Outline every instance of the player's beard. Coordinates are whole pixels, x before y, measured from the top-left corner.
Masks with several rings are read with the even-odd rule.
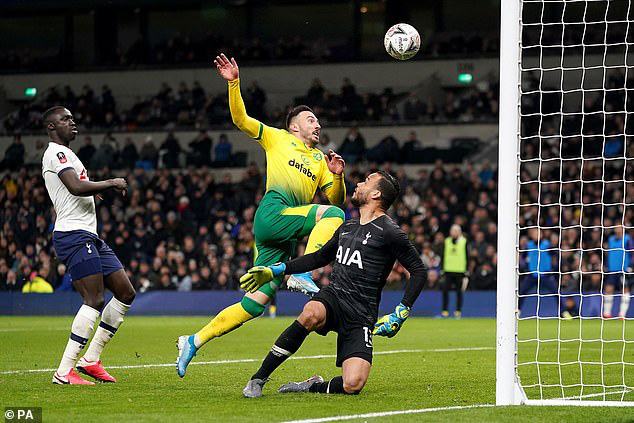
[[[351,199],[352,206],[359,207],[365,204],[365,199],[358,190],[353,195]]]
[[[315,147],[319,142],[319,135],[315,140],[313,132],[308,130],[304,130],[302,127],[300,134],[302,135],[302,137],[311,147]]]

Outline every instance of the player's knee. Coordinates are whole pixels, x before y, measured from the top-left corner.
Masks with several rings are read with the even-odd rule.
[[[250,298],[246,294],[242,299],[240,304],[245,311],[253,317],[257,317],[263,314],[266,307],[266,305],[261,303],[255,299]]]
[[[103,293],[99,294],[96,294],[88,298],[84,298],[84,304],[100,312],[103,310],[105,303],[105,298],[103,294]]]
[[[303,326],[310,331],[317,329],[321,325],[325,319],[325,315],[323,311],[319,307],[320,303],[316,305],[314,301],[309,301],[305,306],[301,314],[298,319],[299,323]]]
[[[117,296],[117,300],[127,305],[131,305],[135,298],[136,294],[136,292],[134,288],[130,285],[129,288],[124,291],[124,292]]]
[[[331,218],[336,218],[341,219],[342,223],[345,219],[345,215],[344,211],[340,208],[335,206],[321,206],[326,208],[322,215],[321,214],[320,219]]]
[[[360,393],[365,385],[367,378],[359,374],[349,375],[343,378],[343,387],[346,394],[350,394],[355,395]]]

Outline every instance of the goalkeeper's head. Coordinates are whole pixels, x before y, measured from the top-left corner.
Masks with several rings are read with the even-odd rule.
[[[376,202],[377,207],[384,211],[388,210],[399,194],[400,188],[398,180],[387,171],[380,170],[369,175],[365,180],[358,183],[352,197],[352,204],[358,207],[368,204],[371,202]]]

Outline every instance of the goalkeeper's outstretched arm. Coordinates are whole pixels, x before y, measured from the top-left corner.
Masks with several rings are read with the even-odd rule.
[[[391,338],[397,334],[408,317],[412,306],[419,295],[427,278],[427,271],[416,249],[403,232],[400,229],[396,231],[391,231],[386,234],[391,238],[388,242],[397,259],[410,272],[410,279],[400,304],[396,307],[394,312],[388,315],[381,317],[374,325],[373,335],[384,336]]]
[[[317,269],[325,266],[335,260],[336,256],[336,252],[339,240],[341,226],[335,232],[330,240],[320,249],[312,253],[296,258],[285,263],[285,274],[294,274],[301,273]]]
[[[389,241],[396,258],[410,274],[410,280],[405,290],[401,303],[410,309],[418,297],[427,280],[427,270],[418,253],[415,247],[403,232],[399,230],[395,232],[387,232],[394,238]]]
[[[316,269],[326,265],[335,259],[339,236],[339,228],[330,240],[319,250],[313,253],[305,255],[285,263],[278,263],[267,266],[256,266],[252,268],[244,275],[240,279],[240,286],[247,292],[254,292],[263,285],[269,282],[279,275],[301,273]]]

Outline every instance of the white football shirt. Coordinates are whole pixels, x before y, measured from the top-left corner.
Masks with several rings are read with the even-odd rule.
[[[74,152],[68,147],[50,141],[42,159],[42,173],[48,193],[52,201],[57,215],[54,231],[62,231],[85,230],[97,235],[97,226],[95,202],[92,196],[85,197],[72,195],[58,176],[62,173],[68,171],[75,171],[80,180],[89,180],[86,169]]]

